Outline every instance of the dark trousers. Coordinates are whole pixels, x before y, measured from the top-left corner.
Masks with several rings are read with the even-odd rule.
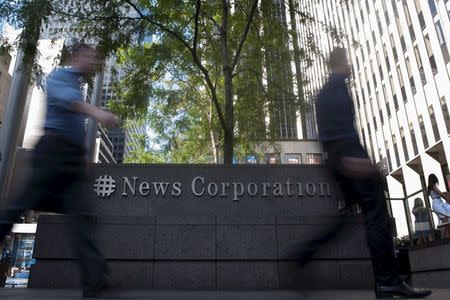
[[[12,196],[5,210],[0,211],[0,241],[10,232],[13,223],[17,221],[23,212],[31,209],[69,214],[69,232],[75,255],[79,258],[83,287],[94,285],[103,280],[106,269],[106,264],[104,258],[94,245],[92,238],[92,224],[89,220],[90,210],[89,203],[79,195],[83,183],[86,178],[86,168],[85,153],[82,147],[70,143],[60,136],[50,134],[42,137],[32,152],[31,171],[24,186]]]
[[[382,181],[380,177],[366,178],[353,178],[343,174],[342,170],[341,161],[342,157],[351,157],[368,158],[367,152],[363,148],[358,141],[344,141],[324,144],[324,149],[328,154],[328,165],[337,182],[342,192],[345,205],[341,212],[341,217],[338,222],[308,244],[306,248],[310,257],[323,245],[339,234],[345,227],[349,220],[351,214],[347,213],[354,204],[360,205],[364,218],[368,246],[370,251],[371,261],[376,283],[380,285],[387,285],[398,284],[400,281],[397,269],[395,256],[391,223],[387,208]]]

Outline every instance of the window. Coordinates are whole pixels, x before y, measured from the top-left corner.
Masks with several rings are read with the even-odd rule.
[[[404,37],[402,34],[400,38],[401,45],[403,52],[406,52],[407,49]]]
[[[405,16],[408,26],[408,28],[411,40],[414,42],[416,38],[410,14],[408,6],[406,1],[403,1],[403,5]]]
[[[266,164],[280,164],[281,160],[280,159],[280,155],[276,153],[269,153],[265,155],[265,158]]]
[[[434,75],[436,75],[438,72],[437,64],[436,63],[431,44],[430,40],[429,35],[426,35],[425,38],[425,43],[428,55],[431,68]]]
[[[397,70],[398,78],[400,86],[403,101],[406,102],[407,102],[407,98],[406,91],[404,85],[404,83],[402,73],[400,68],[398,65]]]
[[[395,135],[393,135],[392,138],[393,139],[394,153],[396,161],[396,167],[400,166],[400,159],[398,151],[397,143]]]
[[[380,19],[379,13],[377,10],[376,15],[377,23],[380,36],[384,35],[383,34],[383,30]]]
[[[438,38],[441,48],[442,53],[445,63],[448,63],[450,60],[450,55],[446,43],[444,35],[440,21],[437,21],[435,25],[436,30]]]
[[[391,0],[391,3],[393,8],[394,14],[397,18],[398,15],[398,12],[396,4],[396,1],[395,0]]]
[[[386,45],[383,45],[383,49],[385,58],[385,61],[388,72],[391,70],[390,64],[387,51],[386,50]]]
[[[417,144],[416,137],[413,125],[413,123],[410,123],[409,126],[411,138],[414,154],[415,156],[418,155],[418,148]]]
[[[413,94],[416,94],[417,91],[413,75],[411,69],[410,61],[409,58],[406,58],[406,64],[407,70],[409,81],[411,88]]]
[[[301,154],[299,153],[293,153],[291,154],[286,154],[285,157],[286,161],[284,162],[287,164],[301,164],[302,162],[301,158]]]
[[[306,164],[323,164],[323,155],[320,153],[307,153],[306,156]]]
[[[447,133],[449,133],[450,135],[450,115],[446,101],[445,97],[441,97],[440,102],[441,107],[445,123],[447,131]]]
[[[437,12],[437,7],[436,9],[435,1],[433,0],[428,0],[428,4],[429,4],[430,11],[433,17],[436,16]]]
[[[391,24],[390,23],[390,21],[388,11],[386,6],[386,2],[385,1],[381,1],[383,8],[384,14],[386,21],[387,25]]]
[[[362,142],[363,140],[363,145],[366,150],[367,148],[365,134],[365,130],[363,129],[362,128],[361,137]]]
[[[417,64],[419,68],[419,72],[421,79],[422,84],[423,86],[427,83],[426,76],[424,70],[423,65],[420,54],[419,50],[417,46],[415,46],[414,49],[415,55],[417,62]]]
[[[392,51],[394,58],[395,62],[398,62],[398,56],[397,51],[395,46],[395,42],[392,33],[390,36],[391,48],[392,46]]]
[[[438,127],[433,106],[429,106],[429,111],[430,119],[434,135],[436,141],[440,140],[440,136]]]
[[[392,167],[392,163],[390,153],[388,142],[387,141],[385,142],[386,146],[386,153],[389,169],[389,170],[393,170]]]
[[[406,140],[403,127],[401,127],[400,130],[401,139],[403,151],[405,156],[405,160],[408,161],[409,161],[409,156],[407,147]]]
[[[388,99],[385,85],[383,85],[383,92],[384,98],[386,102],[386,109],[388,117],[389,119],[391,116],[391,112]]]
[[[415,5],[417,13],[418,13],[419,22],[421,26],[422,29],[424,29],[426,25],[425,26],[425,21],[423,15],[422,9],[420,4],[421,0],[414,0]]]
[[[423,118],[421,114],[419,117],[419,124],[422,137],[425,149],[429,147],[429,142],[426,133],[426,131]]]
[[[395,110],[398,110],[399,108],[397,98],[395,91],[395,87],[394,85],[392,75],[390,78],[391,89],[393,97]]]

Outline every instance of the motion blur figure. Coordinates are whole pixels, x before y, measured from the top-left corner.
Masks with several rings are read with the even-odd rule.
[[[71,215],[70,228],[74,251],[79,260],[81,275],[81,281],[84,297],[97,297],[103,288],[107,269],[105,260],[94,244],[90,237],[93,229],[89,221],[89,216],[92,212],[89,203],[79,195],[80,188],[87,175],[89,162],[86,156],[85,141],[85,117],[90,117],[110,127],[116,126],[118,121],[116,116],[83,101],[83,97],[80,89],[82,77],[92,75],[98,62],[96,50],[85,44],[78,44],[73,46],[69,63],[70,67],[57,69],[49,77],[47,81],[47,111],[43,136],[39,140],[32,152],[31,165],[31,172],[22,191],[11,196],[6,209],[0,212],[0,241],[10,232],[13,223],[18,220],[24,211],[33,209],[63,213]]]
[[[375,293],[377,298],[390,298],[394,296],[422,298],[431,294],[431,290],[417,290],[413,289],[400,279],[396,266],[394,250],[392,229],[384,195],[382,180],[376,169],[372,164],[365,149],[361,146],[357,132],[354,126],[354,106],[345,81],[351,76],[351,67],[348,62],[346,50],[342,48],[335,48],[332,52],[329,59],[329,65],[331,72],[327,82],[319,93],[317,101],[317,117],[319,132],[319,139],[328,155],[328,166],[343,192],[345,205],[341,212],[341,217],[337,224],[322,234],[302,248],[298,257],[301,265],[306,264],[321,246],[336,236],[344,227],[349,220],[351,208],[355,203],[361,207],[365,222],[366,232],[376,286]]]

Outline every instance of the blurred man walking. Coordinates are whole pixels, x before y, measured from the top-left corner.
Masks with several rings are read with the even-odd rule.
[[[392,298],[392,296],[422,298],[431,294],[431,290],[417,290],[413,289],[400,279],[396,266],[392,232],[381,179],[376,168],[371,162],[365,149],[361,146],[357,132],[354,126],[354,106],[345,81],[351,74],[351,67],[348,62],[346,50],[342,48],[335,48],[332,52],[329,59],[329,65],[331,72],[327,82],[319,93],[317,101],[317,117],[319,132],[319,140],[323,143],[324,151],[328,153],[329,167],[342,190],[345,200],[345,207],[341,210],[342,216],[338,224],[317,238],[302,249],[299,258],[302,265],[306,263],[320,247],[338,234],[344,226],[351,206],[356,203],[361,207],[364,216],[368,242],[376,285],[375,292],[377,298]]]
[[[117,117],[113,114],[102,110],[83,101],[83,96],[81,92],[81,77],[92,75],[98,62],[96,51],[87,44],[77,44],[72,49],[70,61],[70,67],[58,69],[51,74],[47,82],[47,111],[43,136],[39,140],[32,152],[31,173],[22,193],[12,197],[6,209],[0,212],[0,241],[10,232],[13,224],[25,210],[34,209],[63,213],[72,215],[70,226],[72,243],[76,254],[79,259],[83,291],[83,297],[94,297],[98,296],[103,287],[107,268],[104,258],[94,245],[90,237],[92,229],[87,216],[92,213],[89,205],[83,197],[79,197],[80,187],[86,177],[89,163],[86,156],[85,141],[85,117],[90,117],[110,127],[117,126]]]

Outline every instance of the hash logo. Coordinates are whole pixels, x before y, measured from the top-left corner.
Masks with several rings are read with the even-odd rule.
[[[103,175],[96,179],[94,183],[94,190],[97,194],[99,196],[103,197],[107,197],[111,196],[114,192],[116,187],[116,183],[114,179],[111,176],[107,175]]]

